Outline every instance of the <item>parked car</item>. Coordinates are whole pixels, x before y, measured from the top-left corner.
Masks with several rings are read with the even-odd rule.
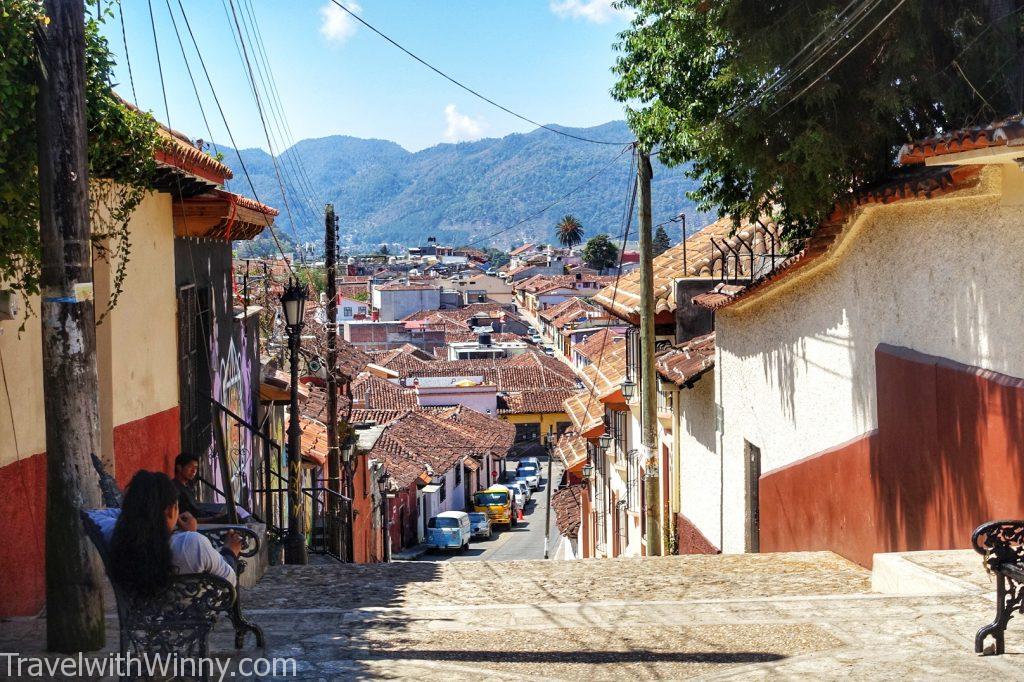
[[[518,478],[510,484],[516,486],[523,494],[526,502],[530,501],[532,497],[532,492],[528,482],[524,479]]]
[[[452,549],[465,550],[469,546],[472,534],[469,516],[465,511],[445,511],[429,519],[427,527],[428,529],[427,546],[433,549]]]
[[[511,528],[516,525],[516,507],[514,497],[506,485],[495,484],[483,491],[479,491],[473,495],[473,511],[487,514],[493,525],[506,524]]]
[[[533,456],[528,456],[520,459],[518,464],[530,464],[534,466],[539,470],[541,466],[538,458]]]
[[[516,470],[516,479],[522,479],[526,481],[531,490],[536,490],[540,484],[540,470],[538,465],[525,462],[520,462]]]
[[[509,483],[507,486],[514,497],[514,502],[517,509],[525,509],[526,502],[526,498],[525,494],[517,484],[513,483]]]
[[[486,513],[482,512],[470,512],[469,515],[471,527],[471,533],[473,538],[482,537],[489,540],[493,534],[492,524]]]

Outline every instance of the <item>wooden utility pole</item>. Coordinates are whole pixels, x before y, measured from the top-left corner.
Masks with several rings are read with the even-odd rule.
[[[98,479],[91,471],[90,454],[100,453],[99,398],[88,198],[88,169],[86,120],[84,6],[82,0],[45,0],[45,11],[51,21],[37,30],[40,66],[38,105],[38,153],[40,196],[42,354],[47,464],[47,503],[45,535],[47,626],[47,649],[65,653],[101,649],[106,641],[98,569],[91,557],[79,517],[79,509],[100,507]]]
[[[338,390],[336,370],[337,362],[337,250],[336,242],[337,232],[337,220],[334,210],[333,204],[327,204],[325,211],[325,240],[327,340],[326,373],[327,403],[328,489],[332,494],[328,495],[328,512],[329,522],[325,531],[332,530],[327,535],[328,548],[333,555],[341,556],[341,543],[337,532],[340,521],[340,511],[337,495],[341,494],[340,483],[341,460],[338,438]]]
[[[657,388],[654,364],[655,356],[655,313],[653,277],[653,256],[651,182],[653,174],[649,154],[642,150],[639,154],[638,175],[640,234],[640,268],[641,290],[640,324],[641,377],[639,382],[641,394],[642,460],[645,471],[644,481],[645,497],[647,553],[652,556],[661,554],[661,533],[659,521],[660,499],[658,454],[656,446],[657,434],[657,423],[656,410]]]

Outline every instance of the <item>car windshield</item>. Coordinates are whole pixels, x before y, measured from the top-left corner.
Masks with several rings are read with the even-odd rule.
[[[502,506],[508,503],[508,494],[504,492],[480,492],[475,494],[474,499],[475,504],[479,506],[486,506],[495,505]]]
[[[436,517],[430,519],[428,522],[428,528],[457,528],[459,524],[457,519],[445,517],[440,518]]]
[[[486,514],[478,512],[473,512],[469,514],[470,520],[474,523],[479,523],[483,522],[487,520]]]
[[[536,475],[537,471],[537,468],[529,465],[522,465],[517,468],[516,476],[527,476]]]

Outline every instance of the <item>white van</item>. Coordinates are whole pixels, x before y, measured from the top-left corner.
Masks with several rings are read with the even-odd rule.
[[[470,516],[464,511],[444,511],[428,520],[428,529],[427,546],[433,549],[457,549],[461,551],[468,548],[472,535]]]

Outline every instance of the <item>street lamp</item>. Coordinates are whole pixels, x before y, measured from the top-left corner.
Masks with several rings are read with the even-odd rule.
[[[586,463],[582,468],[582,479],[589,481],[593,475],[594,471],[594,467],[589,458]]]
[[[636,383],[630,379],[626,379],[621,386],[621,391],[623,396],[628,403],[631,400],[635,393]]]
[[[308,558],[305,538],[301,528],[303,517],[301,494],[301,430],[299,420],[298,391],[298,378],[300,337],[304,322],[304,312],[307,295],[306,287],[299,284],[297,280],[291,279],[285,289],[281,297],[290,352],[290,417],[288,429],[288,462],[289,476],[288,487],[289,509],[289,527],[286,545],[285,558],[288,564],[308,564]]]
[[[391,557],[390,518],[388,507],[388,491],[390,478],[390,474],[382,465],[378,477],[378,489],[380,494],[382,521],[381,525],[382,529],[382,539],[384,556],[383,558],[385,563],[391,563]]]

